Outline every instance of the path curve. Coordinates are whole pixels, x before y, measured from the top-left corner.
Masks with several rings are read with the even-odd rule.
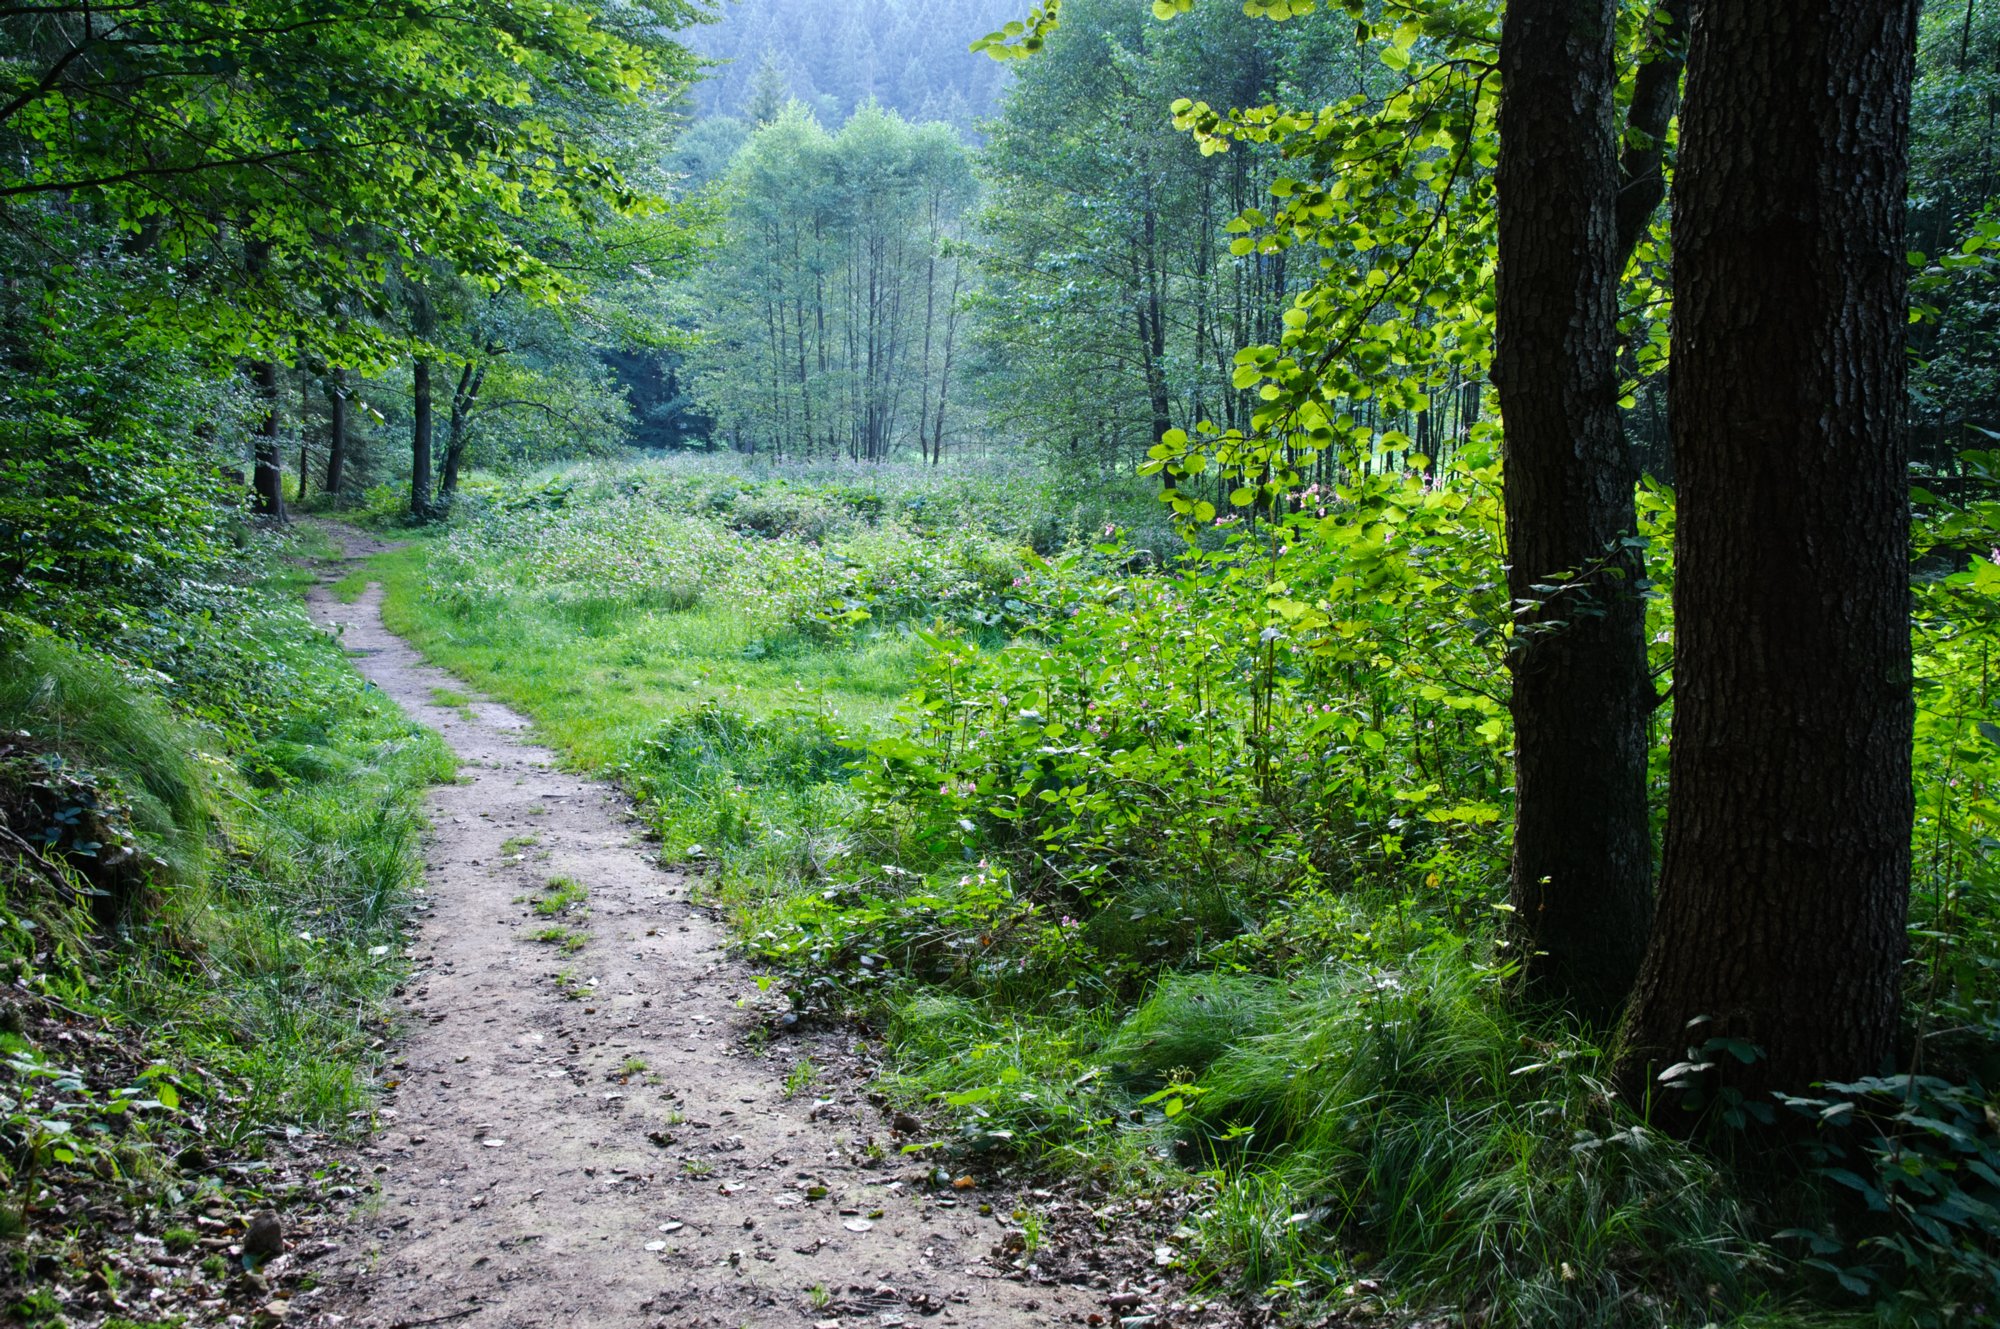
[[[404,1037],[374,1143],[362,1152],[379,1173],[379,1200],[356,1218],[347,1324],[392,1329],[451,1322],[481,1329],[953,1325],[997,1329],[1087,1322],[1081,1289],[1025,1285],[1002,1277],[995,1220],[978,1216],[978,1195],[934,1194],[916,1185],[878,1113],[852,1089],[789,1097],[782,1080],[799,1054],[783,1041],[767,1055],[750,1046],[758,989],[706,911],[689,903],[687,878],[658,867],[625,800],[609,786],[559,770],[553,753],[529,741],[526,719],[491,700],[447,704],[467,689],[384,627],[379,585],[346,605],[322,587],[309,598],[316,619],[341,639],[360,670],[417,721],[441,733],[460,759],[460,780],[431,792],[427,882],[412,946]],[[547,924],[528,901],[558,874],[589,887],[589,942],[572,955],[529,938]],[[332,530],[350,560],[387,548],[352,531]]]

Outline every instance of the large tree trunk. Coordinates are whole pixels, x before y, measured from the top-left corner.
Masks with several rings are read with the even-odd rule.
[[[252,374],[263,405],[263,413],[256,434],[253,488],[255,496],[254,512],[282,521],[286,519],[286,502],[282,480],[282,459],[280,455],[281,414],[278,364],[272,361],[261,361],[252,364]]]
[[[344,370],[336,368],[329,371],[324,381],[329,407],[329,438],[324,489],[329,497],[337,499],[343,482],[348,440],[348,398]]]
[[[1644,636],[1643,566],[1635,543],[1634,468],[1619,427],[1615,368],[1618,255],[1612,0],[1509,0],[1499,47],[1504,89],[1499,113],[1497,339],[1492,375],[1503,414],[1510,595],[1520,608],[1510,661],[1518,775],[1512,901],[1528,975],[1535,989],[1598,1018],[1616,1011],[1640,965],[1651,911],[1647,788],[1647,719],[1652,703]]]
[[[1906,486],[1904,193],[1917,0],[1700,0],[1695,7],[1676,187],[1671,418],[1679,483],[1676,665],[1669,816],[1655,932],[1627,1018],[1620,1080],[1630,1095],[1646,1091],[1658,1067],[1717,1037],[1761,1047],[1753,1065],[1722,1054],[1711,1072],[1679,1075],[1665,1088],[1791,1088],[1878,1072],[1894,1055],[1908,894],[1912,721]]]
[[[432,515],[433,427],[433,410],[430,360],[419,358],[413,364],[413,448],[410,508],[412,515],[419,519],[427,519]]]

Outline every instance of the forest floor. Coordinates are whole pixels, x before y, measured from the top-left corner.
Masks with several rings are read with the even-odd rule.
[[[775,1012],[683,875],[660,868],[624,798],[610,786],[565,772],[511,709],[472,697],[382,624],[380,585],[342,604],[327,585],[385,546],[354,531],[332,528],[347,557],[326,565],[311,608],[375,685],[448,742],[462,764],[459,781],[433,790],[428,875],[406,992],[405,1033],[376,1137],[363,1151],[381,1188],[343,1252],[344,1323],[395,1329],[450,1321],[493,1326],[829,1326],[1221,1323],[1224,1309],[1164,1305],[1143,1231],[1100,1234],[1087,1196],[1034,1196],[1036,1209],[1072,1209],[1076,1240],[1026,1252],[1000,1221],[1019,1201],[985,1178],[917,1164],[898,1147],[918,1124],[869,1100],[865,1047],[833,1035],[774,1034]]]

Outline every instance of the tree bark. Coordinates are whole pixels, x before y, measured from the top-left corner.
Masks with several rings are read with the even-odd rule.
[[[466,444],[471,412],[483,385],[486,369],[483,363],[476,367],[468,361],[453,392],[449,416],[447,444],[437,498],[439,509],[447,508],[455,498]]]
[[[1517,935],[1532,988],[1591,1017],[1609,1017],[1624,998],[1641,960],[1651,913],[1646,722],[1651,706],[1634,498],[1635,470],[1619,426],[1615,351],[1617,280],[1614,0],[1509,0],[1499,49],[1504,90],[1499,111],[1497,337],[1492,373],[1504,419],[1508,577],[1518,619],[1510,653],[1517,789],[1512,897]]]
[[[286,505],[282,479],[282,460],[279,450],[281,423],[279,368],[274,360],[253,361],[248,367],[264,409],[255,434],[252,487],[254,513],[286,521]],[[246,273],[253,283],[262,283],[267,271],[270,246],[268,241],[250,240],[245,242],[244,255]]]
[[[1910,852],[1912,707],[1905,403],[1905,181],[1917,0],[1698,0],[1694,10],[1673,219],[1675,316],[1669,401],[1679,483],[1676,663],[1669,813],[1655,932],[1627,1019],[1618,1076],[1628,1095],[1660,1090],[1657,1068],[1720,1036],[1761,1047],[1759,1060],[1697,1055],[1715,1069],[1676,1077],[1664,1089],[1790,1089],[1882,1071],[1896,1050]]]
[[[348,440],[347,416],[348,400],[344,369],[330,370],[324,382],[329,404],[329,438],[324,490],[329,497],[337,499],[343,482]]]
[[[413,447],[410,509],[413,516],[419,519],[427,519],[432,515],[433,419],[431,364],[428,359],[418,358],[413,365]]]
[[[280,455],[281,414],[278,364],[272,361],[258,361],[251,366],[258,394],[263,404],[263,413],[256,434],[253,488],[255,496],[254,512],[283,522],[287,517],[286,502],[282,480],[282,459]]]

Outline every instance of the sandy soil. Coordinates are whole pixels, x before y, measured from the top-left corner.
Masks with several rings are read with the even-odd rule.
[[[434,790],[428,876],[406,997],[406,1031],[377,1141],[365,1151],[381,1190],[344,1247],[345,1323],[391,1329],[423,1325],[700,1327],[959,1325],[990,1329],[1090,1322],[1105,1294],[1008,1279],[997,1220],[978,1214],[986,1192],[923,1186],[879,1112],[852,1088],[788,1095],[784,1076],[809,1047],[788,1038],[760,1048],[758,989],[707,911],[690,903],[688,879],[658,867],[623,799],[608,786],[561,771],[518,714],[490,701],[441,705],[433,689],[467,690],[383,627],[378,586],[349,606],[319,590],[311,606],[377,687],[449,742],[462,762],[460,782]],[[528,900],[558,874],[589,887],[588,943],[572,955],[529,937],[545,925]],[[351,558],[383,547],[342,532]]]

